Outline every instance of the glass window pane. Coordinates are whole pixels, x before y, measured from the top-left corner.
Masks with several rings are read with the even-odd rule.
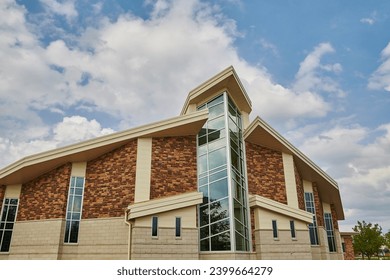
[[[76,188],[75,190],[75,194],[78,195],[82,195],[83,193],[83,189],[81,188]]]
[[[225,128],[225,121],[223,116],[222,116],[215,119],[208,121],[207,128],[208,126],[208,133],[215,132],[213,131],[219,130]]]
[[[221,179],[221,180],[210,183],[210,200],[213,201],[223,198],[227,196],[228,196],[228,181],[226,177],[225,179]]]
[[[273,238],[278,238],[278,233],[277,224],[276,220],[272,220],[272,226],[273,234]]]
[[[5,229],[12,230],[14,225],[14,223],[6,223]]]
[[[0,223],[0,230],[3,230],[5,227],[5,222],[1,222],[3,223]]]
[[[210,175],[210,182],[212,182],[218,180],[227,176],[227,170],[225,169],[221,171],[219,171]]]
[[[9,222],[13,222],[15,221],[17,206],[10,206],[8,210],[7,221]]]
[[[198,142],[199,146],[203,145],[207,143],[207,141],[206,134],[205,136],[199,137],[199,138]]]
[[[206,206],[201,206],[200,209],[200,226],[203,226],[209,224],[209,212],[208,205],[204,205]]]
[[[3,233],[3,237],[1,245],[1,252],[8,252],[11,242],[12,231],[4,231]]]
[[[10,200],[9,204],[13,205],[17,205],[18,203],[18,199],[10,199]]]
[[[76,187],[79,188],[83,188],[84,186],[84,178],[82,177],[76,177]]]
[[[210,152],[209,155],[209,169],[211,170],[226,163],[226,148],[223,148],[218,150]]]
[[[216,130],[212,132],[213,133],[208,134],[208,141],[209,143],[212,142],[216,141],[222,138],[225,135],[222,132],[222,130]]]
[[[158,217],[152,217],[152,236],[154,237],[158,236]]]
[[[214,106],[209,107],[209,118],[211,119],[218,116],[223,114],[224,112],[224,104],[222,103],[219,104]]]
[[[7,214],[8,210],[8,205],[4,205],[3,207],[3,211],[1,219],[1,221],[6,221]]]
[[[245,238],[240,234],[237,232],[235,232],[236,244],[236,250],[241,251],[247,250],[246,249],[245,242]]]
[[[210,249],[209,239],[207,238],[208,239],[201,240],[200,245],[200,250],[203,251],[209,251]]]
[[[210,204],[210,223],[212,223],[226,218],[229,217],[229,207],[228,198]]]
[[[207,167],[207,156],[206,154],[201,156],[198,159],[198,170],[199,174],[201,174],[205,172],[207,172],[208,168]]]
[[[76,180],[74,176],[71,177],[70,186],[73,187],[75,186],[75,180]]]
[[[220,221],[210,225],[211,229],[211,235],[215,235],[222,232],[226,231],[230,229],[230,226],[229,219],[224,219],[226,220]]]
[[[224,137],[224,130],[220,130],[222,131],[218,131],[218,134],[217,136],[216,134],[217,132],[213,133],[208,136],[213,137],[223,137],[221,138],[211,139],[208,146],[210,152],[211,151],[221,148],[226,145],[226,141]]]
[[[75,221],[80,221],[81,215],[80,213],[73,213],[72,216],[72,220]]]
[[[221,94],[221,95],[217,97],[211,101],[207,103],[207,106],[210,107],[216,104],[223,102],[223,94]]]
[[[200,132],[198,134],[198,138],[205,136],[207,133],[207,129],[205,128],[201,128]]]
[[[210,235],[209,232],[209,227],[208,225],[204,227],[201,227],[200,230],[200,239],[202,239],[208,237]]]
[[[230,242],[230,233],[228,232],[227,232],[211,237],[211,247],[212,251],[226,251],[231,249]]]
[[[69,238],[70,226],[70,221],[66,221],[65,234],[64,238],[64,242],[67,243],[69,242]]]
[[[244,231],[245,229],[242,223],[240,223],[236,218],[235,221],[235,230],[239,232],[240,234],[245,235],[245,231]]]
[[[74,212],[81,212],[81,205],[82,197],[80,196],[75,196],[74,199],[72,210]]]
[[[70,233],[69,242],[73,243],[77,243],[78,241],[79,224],[79,221],[72,221],[71,224],[71,228]]]
[[[181,219],[180,217],[176,217],[175,224],[175,237],[180,237],[181,235]]]
[[[202,186],[208,183],[208,177],[203,177],[199,179],[199,186]]]
[[[207,204],[209,202],[208,187],[207,185],[199,188],[199,192],[202,192],[203,194],[203,204]]]

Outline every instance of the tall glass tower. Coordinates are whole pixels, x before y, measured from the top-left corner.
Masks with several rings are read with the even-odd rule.
[[[207,108],[209,112],[209,119],[203,127],[197,137],[198,153],[198,190],[203,193],[204,199],[199,208],[200,246],[201,251],[250,251],[248,220],[247,187],[245,169],[245,158],[242,129],[242,121],[241,114],[227,92],[223,93],[198,107],[198,111]]]

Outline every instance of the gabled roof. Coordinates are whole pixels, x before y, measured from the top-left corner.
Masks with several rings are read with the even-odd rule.
[[[199,105],[224,91],[228,91],[230,96],[238,107],[239,110],[245,112],[250,113],[252,109],[250,100],[234,68],[230,66],[218,74],[203,83],[191,91],[189,93],[186,100],[182,110],[181,115],[188,113],[189,105]]]
[[[127,130],[96,138],[64,147],[25,157],[0,170],[0,185],[20,184],[30,180],[68,162],[73,162],[88,161],[117,148],[125,144],[133,139],[145,137],[158,137],[181,136],[196,135],[207,120],[208,114],[208,110],[202,110],[187,115],[176,117]]]
[[[341,200],[339,188],[337,182],[333,179],[312,161],[277,132],[263,120],[259,117],[256,118],[247,128],[244,133],[244,137],[245,141],[278,151],[293,155],[294,161],[303,179],[317,183],[320,196],[323,201],[334,205],[338,216],[338,220],[344,220],[344,213]]]

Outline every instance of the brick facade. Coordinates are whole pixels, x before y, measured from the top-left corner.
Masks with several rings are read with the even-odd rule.
[[[17,221],[38,220],[61,218],[65,218],[69,182],[71,171],[71,164],[68,163],[34,179],[22,185],[18,212]]]
[[[137,141],[133,140],[125,145],[101,156],[87,163],[82,217],[85,219],[93,218],[116,217],[124,216],[124,212],[128,205],[134,202],[136,166],[137,150]]]
[[[300,174],[297,168],[295,162],[294,165],[294,171],[296,184],[298,200],[298,205],[299,209],[306,211],[305,210],[304,191],[303,182]]]
[[[282,203],[287,204],[287,200],[283,164],[282,153],[252,143],[246,142],[246,152],[248,184],[248,189],[249,193],[259,195]]]
[[[315,205],[316,212],[317,226],[324,226],[324,215],[322,202],[319,197],[318,188],[316,183],[314,181],[313,183],[313,193]]]
[[[176,137],[154,138],[152,142],[151,184],[150,195],[150,199],[154,199],[197,190],[197,173],[196,136],[189,136],[187,137]]]
[[[354,260],[355,258],[354,253],[353,242],[353,238],[350,236],[345,236],[343,237],[344,241],[344,249],[345,247],[344,258],[346,260]]]
[[[329,205],[331,206],[331,212],[333,224],[334,229],[338,230],[339,229],[337,215],[334,205],[334,204]]]
[[[0,185],[0,213],[1,215],[3,201],[4,199],[6,186],[2,185]]]

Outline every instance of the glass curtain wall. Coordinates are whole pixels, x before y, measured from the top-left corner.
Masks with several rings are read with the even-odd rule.
[[[226,92],[199,107],[198,110],[208,108],[210,117],[198,135],[198,190],[203,193],[204,198],[199,210],[200,244],[201,251],[249,251],[249,245],[247,195],[242,134],[241,115]]]

